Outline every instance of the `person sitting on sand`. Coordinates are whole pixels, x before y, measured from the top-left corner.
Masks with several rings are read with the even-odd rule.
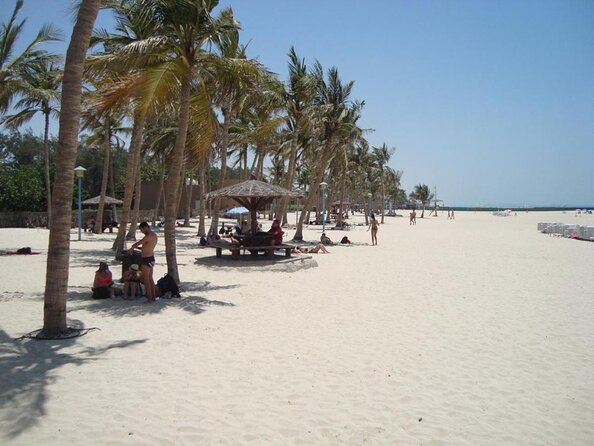
[[[279,219],[275,219],[272,224],[271,228],[268,232],[272,234],[273,236],[273,244],[276,245],[282,245],[283,242],[282,239],[284,232],[281,227]]]
[[[92,216],[87,220],[85,231],[88,232],[93,232],[96,223],[95,218],[96,217]]]
[[[142,274],[140,270],[138,264],[132,264],[128,270],[124,273],[123,280],[124,281],[123,298],[125,301],[129,297],[132,301],[135,299],[141,283],[142,281]]]
[[[302,254],[307,253],[312,253],[316,254],[320,252],[320,251],[325,254],[329,252],[322,243],[318,243],[316,246],[309,248],[303,248],[298,246],[292,249],[292,253]]]
[[[324,245],[334,245],[334,244],[330,238],[324,233],[322,233],[320,240],[320,242]]]
[[[100,262],[99,268],[95,273],[92,291],[93,291],[93,298],[98,299],[102,299],[110,297],[113,299],[115,295],[113,285],[112,274],[106,262]]]
[[[340,243],[343,244],[349,244],[353,243],[347,238],[349,237],[345,236],[341,239]]]
[[[248,222],[244,219],[239,226],[239,224],[235,225],[234,229],[234,233],[231,235],[232,243],[240,244],[243,237],[247,235],[249,230],[248,226]]]

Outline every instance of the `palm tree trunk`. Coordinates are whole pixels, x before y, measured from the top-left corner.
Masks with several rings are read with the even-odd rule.
[[[126,240],[136,241],[137,226],[139,222],[140,216],[141,188],[141,179],[140,170],[139,168],[135,175],[136,182],[135,186],[134,201],[134,208],[131,216],[129,229],[126,235]]]
[[[114,182],[114,169],[113,158],[110,152],[110,158],[109,177],[110,195],[116,199],[116,194]],[[117,214],[117,208],[116,204],[112,204],[112,221],[117,222],[119,218]],[[119,142],[117,144],[118,149],[120,147]],[[110,149],[111,151],[111,146]]]
[[[56,338],[67,331],[66,312],[66,298],[69,274],[70,245],[74,168],[76,159],[81,108],[81,91],[83,68],[86,52],[88,48],[93,27],[100,5],[100,0],[82,0],[66,56],[62,87],[61,110],[66,111],[60,115],[58,148],[56,158],[56,172],[52,208],[56,212],[51,221],[49,238],[44,299],[44,325],[39,337]]]
[[[263,147],[259,149],[259,153],[258,160],[256,168],[256,179],[261,181],[263,178],[263,169],[264,161],[267,152],[266,147]]]
[[[225,114],[222,129],[222,136],[220,152],[221,152],[221,163],[218,187],[219,189],[223,187],[226,175],[227,160],[228,138],[230,124],[233,120]],[[212,214],[211,226],[209,230],[209,234],[217,234],[218,219],[221,201],[220,199],[216,199],[214,203]]]
[[[102,178],[99,205],[98,207],[96,223],[94,229],[94,233],[101,234],[103,231],[103,218],[105,203],[105,198],[107,189],[110,160],[110,156],[111,132],[110,128],[109,117],[106,115],[104,125],[104,157]]]
[[[382,177],[381,184],[381,224],[384,224],[385,208],[384,204],[385,202],[385,188],[383,179]]]
[[[318,198],[318,191],[330,159],[332,154],[331,152],[332,144],[332,137],[329,137],[319,156],[314,166],[316,168],[315,173],[312,177],[312,181],[310,181],[309,195],[308,195],[302,212],[301,212],[299,220],[293,240],[298,241],[303,240],[303,226],[306,213],[305,211],[311,209]]]
[[[49,110],[44,110],[44,121],[45,119],[44,128],[44,172],[46,188],[47,214],[47,227],[49,228],[51,224],[52,210],[51,199],[52,201],[51,187],[50,164],[49,132],[49,122],[50,114]]]
[[[186,172],[186,163],[184,159],[182,166],[182,170],[180,175],[180,179],[178,187],[179,187],[177,197],[177,204],[176,219],[180,217],[180,212],[182,199],[185,180]],[[177,225],[177,221],[176,221],[176,225]]]
[[[180,95],[180,104],[178,122],[178,129],[170,167],[169,178],[167,183],[166,194],[167,203],[166,203],[164,232],[166,257],[168,272],[174,279],[179,284],[179,277],[176,253],[176,243],[175,236],[176,228],[177,206],[178,202],[177,197],[185,149],[189,117],[189,102],[191,83],[190,74],[188,73],[182,80]]]
[[[346,189],[346,185],[347,171],[345,168],[342,172],[342,175],[340,187],[339,212],[339,214],[337,218],[337,222],[341,222],[343,220],[344,208],[344,200]]]
[[[291,139],[290,153],[289,158],[289,162],[287,170],[287,176],[285,184],[285,188],[288,190],[292,190],[296,165],[297,157],[297,152],[298,142],[300,130],[298,120]],[[287,210],[289,199],[288,197],[283,197],[281,201],[280,208],[279,210],[283,218],[282,224],[288,224],[287,214]]]
[[[156,224],[156,221],[159,217],[159,210],[163,196],[164,186],[165,168],[165,164],[161,161],[159,179],[158,193],[155,210],[153,216],[153,220],[152,224],[153,228]]]
[[[193,173],[191,170],[188,175],[188,183],[186,186],[186,202],[184,220],[184,226],[189,228],[192,208],[193,177]]]
[[[125,247],[125,237],[128,223],[130,216],[130,212],[136,181],[135,173],[139,164],[142,141],[142,137],[146,116],[139,106],[135,113],[127,165],[127,173],[124,192],[123,207],[121,215],[121,224],[118,225],[118,232],[112,248],[116,251],[115,258],[120,260]]]
[[[207,163],[204,163],[200,168],[200,173],[199,171],[200,179],[200,199],[199,218],[199,222],[197,235],[200,236],[206,235],[205,228],[205,221],[206,205],[205,201],[206,187],[206,175]]]

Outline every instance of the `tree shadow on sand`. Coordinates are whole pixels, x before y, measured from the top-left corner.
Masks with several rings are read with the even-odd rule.
[[[38,423],[40,418],[46,413],[45,407],[48,396],[47,388],[59,379],[57,371],[60,367],[69,365],[84,366],[87,362],[98,360],[108,351],[115,348],[125,348],[146,342],[146,340],[140,340],[122,341],[98,348],[84,347],[77,345],[77,338],[55,341],[42,341],[27,339],[21,341],[11,339],[6,332],[0,330],[0,394],[0,410],[3,414],[0,420],[0,430],[2,436],[9,438],[14,438]],[[69,325],[84,328],[81,322],[69,319]]]
[[[71,289],[67,296],[68,300],[67,313],[73,313],[82,310],[100,314],[109,317],[119,318],[130,317],[138,317],[157,314],[171,307],[181,309],[198,315],[212,305],[221,306],[235,306],[230,302],[209,299],[203,295],[212,291],[238,288],[240,285],[235,284],[218,286],[206,281],[198,282],[184,282],[180,290],[182,297],[169,299],[159,298],[152,304],[147,304],[145,298],[138,298],[132,301],[119,298],[114,300],[110,299],[95,300],[90,297],[91,293],[89,287],[84,287],[75,291]]]

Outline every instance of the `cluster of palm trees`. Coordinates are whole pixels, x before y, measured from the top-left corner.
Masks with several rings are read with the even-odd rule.
[[[317,207],[320,183],[328,182],[330,201],[361,201],[371,192],[382,211],[387,198],[403,202],[406,196],[400,185],[401,173],[387,166],[394,151],[386,145],[371,147],[365,138],[366,130],[358,125],[365,102],[352,98],[353,81],[343,82],[337,68],[324,69],[318,60],[309,68],[293,47],[288,52],[288,78],[284,83],[255,60],[248,58],[246,46],[239,43],[240,27],[229,7],[214,13],[219,0],[108,0],[101,3],[113,11],[115,22],[114,30],[95,30],[90,40],[91,54],[84,57],[84,66],[76,66],[83,76],[84,94],[80,85],[66,84],[68,57],[74,54],[76,41],[72,40],[67,55],[62,87],[59,146],[68,154],[58,152],[53,201],[49,199],[50,190],[49,171],[47,180],[48,212],[54,211],[50,224],[50,235],[55,227],[59,206],[60,224],[69,225],[63,218],[72,198],[72,176],[77,147],[70,148],[74,122],[66,120],[76,114],[77,125],[74,137],[78,138],[78,116],[71,100],[82,97],[82,118],[85,126],[101,135],[104,148],[104,171],[101,192],[105,197],[110,153],[115,130],[128,122],[131,128],[123,210],[120,221],[136,223],[130,209],[134,197],[140,194],[140,167],[143,160],[156,159],[162,166],[165,217],[164,234],[168,272],[179,281],[176,257],[175,231],[178,214],[185,204],[180,203],[181,192],[188,177],[198,178],[203,198],[207,168],[217,166],[219,170],[218,187],[224,186],[227,164],[240,168],[244,179],[253,178],[271,181],[288,189],[303,188],[305,211]],[[19,57],[11,58],[10,50],[0,53],[0,113],[6,113],[13,98],[21,98],[15,104],[18,113],[3,119],[6,125],[20,125],[36,110],[48,117],[57,110],[57,93],[62,76],[56,67],[60,59],[39,49],[39,44],[58,37],[53,29],[46,27]],[[17,0],[14,14],[2,34],[2,51],[13,43],[24,23],[16,19],[22,0]],[[99,8],[99,0],[82,0],[73,40],[79,26],[88,26],[90,11]],[[212,203],[211,228],[205,228],[205,206],[200,207],[199,234],[216,231],[220,202]],[[118,257],[125,247],[126,224],[120,224],[114,248]],[[68,233],[63,231],[50,248],[68,247]],[[277,216],[286,220],[288,201],[280,201],[275,208]],[[306,213],[302,211],[295,237],[300,240]],[[59,295],[65,293],[64,284],[52,291]],[[38,85],[35,95],[28,85]],[[46,298],[52,287],[48,278]],[[66,88],[79,88],[76,95]]]
[[[117,129],[124,128],[123,121],[132,123],[122,221],[135,223],[137,213],[129,212],[133,198],[139,194],[140,164],[148,158],[157,159],[163,165],[166,252],[169,269],[177,278],[175,260],[175,222],[180,210],[181,189],[189,176],[198,178],[204,196],[206,170],[213,165],[219,168],[218,188],[224,185],[228,163],[241,169],[244,178],[266,179],[293,190],[297,184],[306,194],[304,209],[317,206],[319,184],[326,180],[330,184],[329,197],[343,203],[345,199],[363,201],[369,192],[382,204],[387,197],[402,201],[404,194],[400,187],[400,173],[387,166],[393,151],[386,146],[370,147],[358,123],[365,102],[352,99],[353,82],[343,82],[336,67],[325,70],[317,60],[310,70],[292,47],[289,52],[287,82],[282,82],[258,62],[247,57],[245,46],[240,44],[238,23],[229,8],[212,15],[218,1],[178,0],[114,0],[104,3],[112,9],[115,19],[114,30],[95,30],[91,43],[93,50],[85,64],[85,91],[83,95],[83,128],[102,140],[104,165],[101,195],[106,196],[110,152]],[[20,74],[14,76],[20,81],[20,101],[14,105],[19,112],[4,119],[5,125],[19,126],[38,110],[48,118],[56,109],[61,71],[55,67],[59,58],[39,50],[34,56],[43,61],[33,63],[31,55],[23,54]],[[212,212],[211,228],[205,228],[205,205],[200,208],[199,235],[216,230],[220,204],[215,201]],[[114,247],[118,257],[125,246],[126,225],[121,225]],[[58,35],[49,27],[43,30],[33,47]],[[36,92],[25,86],[28,72],[35,72],[38,79]],[[276,214],[286,221],[288,202],[277,203]],[[101,231],[103,200],[99,205],[96,231]],[[51,210],[49,167],[47,182],[48,214]],[[295,238],[302,238],[303,214]],[[54,83],[45,87],[43,79],[53,79]],[[18,0],[14,18],[22,2]],[[272,165],[266,176],[266,164]]]

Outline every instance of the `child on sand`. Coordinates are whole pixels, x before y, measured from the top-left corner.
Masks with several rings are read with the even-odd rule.
[[[129,298],[134,301],[136,295],[142,281],[142,274],[140,270],[138,264],[132,264],[128,270],[124,274],[123,278],[124,284],[123,295],[123,299],[126,300]]]

